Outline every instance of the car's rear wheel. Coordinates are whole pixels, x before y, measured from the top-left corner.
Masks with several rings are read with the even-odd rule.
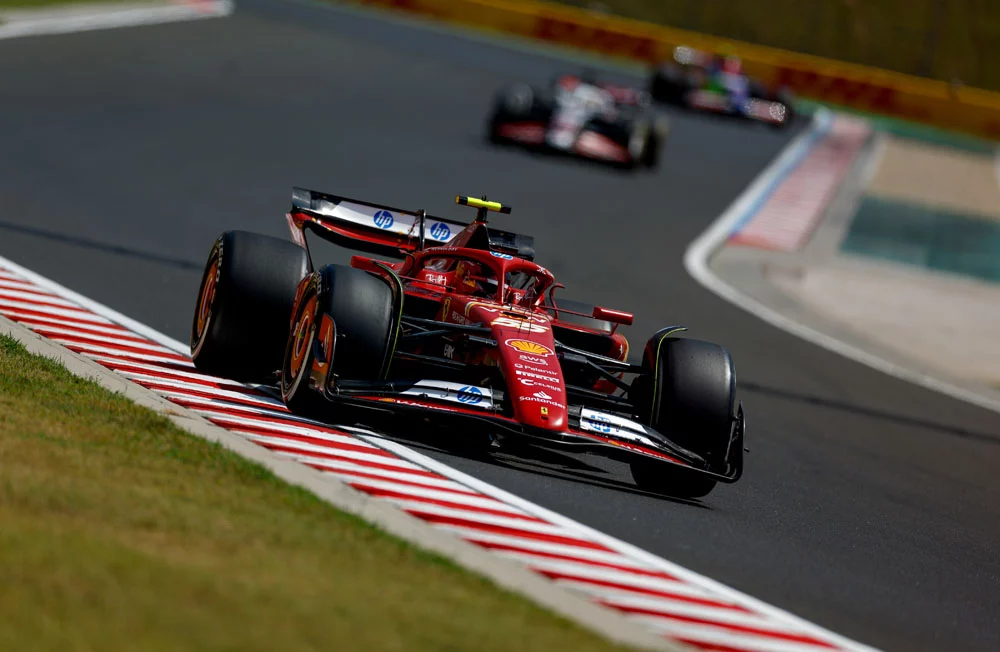
[[[654,335],[647,345],[643,359],[644,373],[635,379],[631,393],[640,419],[681,446],[705,458],[712,468],[720,468],[725,465],[731,442],[735,393],[735,374],[732,361],[727,351],[716,344],[695,340],[672,337],[668,329]],[[716,481],[710,477],[650,458],[637,458],[630,464],[633,477],[639,487],[655,492],[690,498],[704,497],[714,488]]]
[[[391,288],[385,280],[367,272],[339,265],[328,265],[308,281],[300,294],[286,348],[282,370],[282,395],[287,406],[294,412],[308,416],[317,416],[319,391],[329,388],[337,379],[376,380],[385,378],[396,340],[398,325],[398,307]]]
[[[264,235],[240,231],[227,231],[216,240],[210,253],[200,286],[191,332],[191,349],[193,362],[198,370],[204,373],[243,381],[266,380],[280,368],[298,281],[308,272],[308,259],[305,250],[294,243]]]

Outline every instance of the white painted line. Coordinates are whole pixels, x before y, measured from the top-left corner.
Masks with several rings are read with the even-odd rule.
[[[145,25],[227,16],[233,12],[234,4],[232,0],[201,0],[197,2],[185,2],[177,1],[162,5],[128,6],[105,5],[88,7],[57,8],[49,11],[7,12],[2,16],[5,20],[0,26],[0,39],[68,33]]]
[[[689,274],[702,285],[716,294],[769,324],[847,358],[892,376],[996,412],[1000,412],[1000,401],[886,360],[807,326],[790,318],[732,287],[712,272],[709,266],[710,256],[724,244],[737,225],[745,221],[769,190],[788,174],[793,167],[790,163],[805,154],[810,146],[810,135],[821,128],[822,115],[818,114],[811,127],[797,137],[775,161],[765,169],[707,230],[688,246],[684,256],[684,265]]]

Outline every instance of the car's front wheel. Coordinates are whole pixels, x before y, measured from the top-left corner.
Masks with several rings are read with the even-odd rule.
[[[398,326],[398,306],[390,285],[380,277],[354,268],[338,265],[329,265],[303,282],[294,311],[294,316],[285,351],[281,385],[283,399],[291,411],[307,416],[316,417],[319,394],[334,385],[338,378],[357,380],[377,380],[385,378],[396,341]]]
[[[703,341],[673,337],[673,331],[666,329],[654,335],[647,344],[642,365],[646,371],[633,381],[632,397],[641,420],[682,447],[706,459],[712,468],[722,468],[726,463],[730,450],[734,425],[735,375],[733,363],[727,351],[718,345]],[[709,476],[650,458],[637,458],[630,464],[633,477],[639,487],[655,492],[690,498],[706,496],[717,482]]]

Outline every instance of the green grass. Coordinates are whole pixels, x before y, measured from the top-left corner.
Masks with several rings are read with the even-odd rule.
[[[281,482],[265,469],[184,432],[160,416],[67,371],[56,363],[30,354],[10,338],[0,337],[0,650],[152,650],[365,650],[377,651],[470,650],[607,650],[613,648],[593,635],[437,557],[418,550],[328,506],[310,494]]]
[[[615,14],[704,33],[943,80],[959,79],[971,86],[1000,90],[1000,68],[995,63],[1000,47],[1000,3],[986,0],[670,0],[560,0],[565,3],[581,7],[602,7]]]

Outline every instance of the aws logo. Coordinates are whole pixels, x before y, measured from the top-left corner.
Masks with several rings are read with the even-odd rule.
[[[546,346],[539,343],[520,339],[509,339],[505,341],[505,345],[522,353],[541,356],[549,356],[554,355],[554,352]]]

